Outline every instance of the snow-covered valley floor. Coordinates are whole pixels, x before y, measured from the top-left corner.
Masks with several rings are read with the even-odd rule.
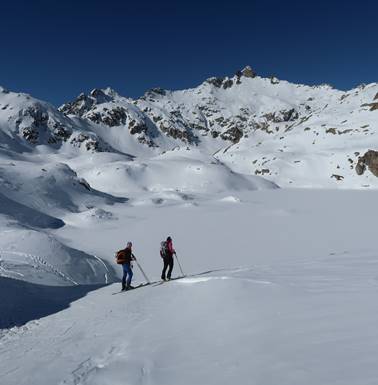
[[[92,384],[97,385],[139,384],[162,385],[211,384],[296,385],[361,385],[376,384],[378,376],[376,361],[378,350],[378,247],[376,235],[378,211],[375,191],[282,190],[278,189],[207,196],[196,195],[180,200],[152,200],[139,196],[106,208],[107,217],[89,216],[82,213],[70,214],[63,218],[67,226],[50,231],[63,244],[101,258],[120,273],[113,259],[114,252],[131,239],[134,244],[134,252],[151,280],[158,280],[161,269],[159,241],[171,235],[187,278],[115,295],[120,288],[119,282],[97,288],[80,298],[89,288],[83,288],[81,293],[60,294],[51,288],[51,294],[65,302],[61,308],[47,305],[48,286],[42,299],[34,294],[39,292],[33,284],[24,285],[21,290],[14,279],[1,279],[0,311],[22,312],[26,298],[32,298],[34,306],[48,306],[47,317],[31,320],[22,326],[0,331],[0,385]],[[135,265],[135,283],[144,279]]]

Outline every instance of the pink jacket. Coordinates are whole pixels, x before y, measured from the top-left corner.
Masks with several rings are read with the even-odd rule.
[[[175,251],[173,247],[173,242],[171,241],[167,241],[167,246],[168,250],[171,255],[175,254]]]

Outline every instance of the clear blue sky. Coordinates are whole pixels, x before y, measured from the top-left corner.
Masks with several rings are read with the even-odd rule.
[[[297,1],[292,0],[230,1],[166,1],[68,0],[62,1],[30,0],[0,2],[0,84],[14,91],[23,91],[58,105],[73,98],[81,92],[108,85],[126,96],[139,97],[146,89],[158,86],[169,89],[181,89],[195,86],[210,76],[231,75],[249,63],[261,76],[274,75],[290,81],[310,84],[329,83],[338,88],[347,89],[362,83],[378,81],[378,38],[377,29],[378,1],[341,1],[337,0]]]

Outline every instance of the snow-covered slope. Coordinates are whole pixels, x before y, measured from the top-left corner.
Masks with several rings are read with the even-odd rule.
[[[156,286],[150,286],[119,294],[120,283],[94,291],[67,307],[67,299],[75,300],[75,292],[65,293],[65,297],[54,288],[24,285],[20,304],[25,297],[38,301],[42,315],[44,307],[63,311],[8,330],[0,340],[0,377],[2,385],[63,384],[200,384],[319,385],[373,385],[378,375],[376,363],[378,311],[374,305],[377,293],[377,245],[375,239],[377,210],[374,191],[308,191],[279,189],[233,194],[233,201],[223,194],[213,196],[211,201],[197,199],[197,206],[188,206],[184,203],[166,206],[111,206],[118,214],[118,222],[73,224],[55,231],[79,247],[100,255],[110,254],[115,245],[121,245],[127,239],[134,240],[134,252],[151,280],[158,279],[161,267],[158,251],[159,241],[170,231],[183,268],[190,277]],[[19,293],[20,287],[0,279],[0,303],[14,314],[21,312],[10,299]],[[142,281],[143,277],[135,267],[135,282]],[[60,308],[53,300],[54,295],[61,299]],[[33,312],[25,303],[25,312]]]

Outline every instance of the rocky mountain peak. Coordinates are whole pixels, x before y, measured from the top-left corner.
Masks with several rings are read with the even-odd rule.
[[[90,93],[90,96],[96,100],[96,104],[99,104],[111,101],[120,96],[119,95],[113,88],[107,87],[105,89],[101,89],[97,88],[93,89]]]
[[[119,97],[118,93],[109,87],[103,89],[95,88],[88,94],[82,93],[73,101],[62,105],[58,110],[68,115],[69,114],[80,116],[82,116],[93,108],[94,106],[113,101],[118,97]]]
[[[250,78],[255,78],[257,75],[255,71],[248,65],[244,68],[244,69],[240,71],[242,76]]]

